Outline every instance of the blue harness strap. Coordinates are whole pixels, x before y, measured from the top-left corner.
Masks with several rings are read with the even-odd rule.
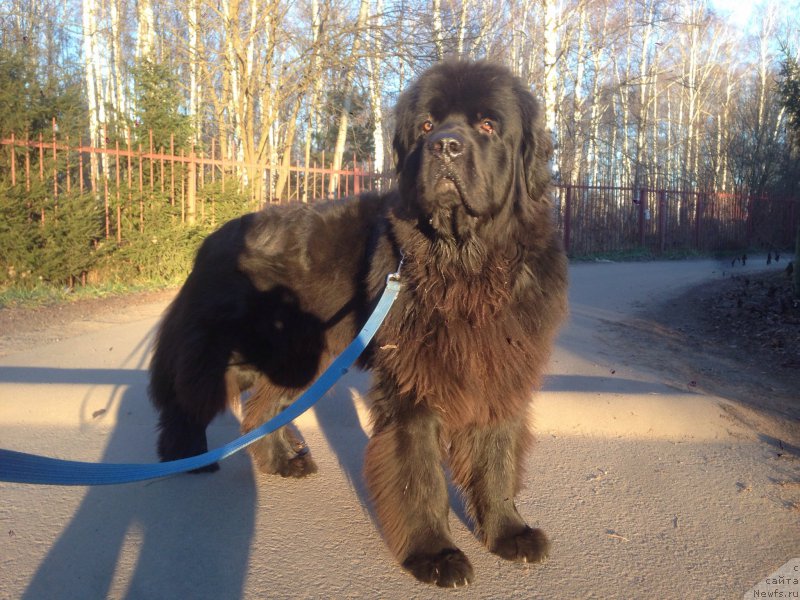
[[[102,485],[127,483],[162,478],[207,466],[224,459],[289,423],[314,405],[352,366],[370,342],[387,315],[401,288],[398,272],[387,277],[387,285],[375,309],[357,336],[308,389],[283,411],[259,427],[223,446],[200,455],[168,462],[141,464],[118,464],[77,462],[0,449],[0,481],[31,484],[68,485]]]

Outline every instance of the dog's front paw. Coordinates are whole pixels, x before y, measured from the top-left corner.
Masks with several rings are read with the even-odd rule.
[[[541,562],[545,560],[549,554],[550,544],[548,539],[543,530],[527,527],[511,535],[497,539],[490,546],[490,551],[507,560],[528,563]]]
[[[431,583],[441,587],[459,587],[471,583],[473,579],[473,569],[465,554],[456,548],[448,548],[434,554],[417,553],[412,555],[403,562],[403,567],[409,571],[419,580],[425,583]]]

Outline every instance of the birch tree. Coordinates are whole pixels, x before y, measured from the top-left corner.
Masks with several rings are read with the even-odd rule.
[[[634,187],[642,184],[641,178],[645,169],[644,142],[647,131],[648,107],[652,77],[650,69],[650,58],[652,53],[651,40],[654,26],[655,0],[645,0],[643,20],[644,27],[641,38],[641,45],[639,61],[639,71],[640,75],[638,101],[636,108],[637,123],[636,128],[636,138],[634,152]]]
[[[585,146],[584,142],[585,136],[583,117],[585,99],[584,84],[586,57],[586,40],[585,27],[588,13],[585,4],[581,2],[579,8],[579,23],[576,31],[577,45],[575,76],[573,86],[573,108],[572,112],[573,130],[572,136],[574,143],[571,163],[568,168],[567,175],[567,181],[575,181],[582,176],[582,159]]]
[[[308,120],[306,124],[304,149],[305,183],[302,196],[302,202],[309,202],[309,187],[310,181],[308,169],[310,165],[312,137],[317,127],[318,119],[320,91],[322,82],[321,71],[321,54],[318,50],[312,53],[312,65],[311,74],[312,80],[310,97],[308,101]],[[311,0],[311,43],[314,48],[319,48],[321,41],[322,31],[322,15],[319,0]]]
[[[383,8],[383,0],[376,0],[372,16],[373,52],[369,53],[367,57],[369,76],[369,89],[370,105],[372,110],[373,122],[374,168],[377,174],[381,175],[384,171],[385,165],[383,128],[384,128],[383,109],[383,79],[381,66],[385,60],[383,52],[383,42],[382,38],[384,25]],[[377,184],[382,185],[380,179]]]
[[[354,73],[360,50],[362,34],[365,28],[369,11],[369,0],[360,0],[360,6],[356,25],[353,34],[353,40],[348,60],[345,64],[344,86],[345,94],[339,121],[337,138],[333,156],[332,168],[335,172],[341,170],[349,122],[349,117],[352,107],[352,98]],[[328,192],[330,196],[335,196],[338,188],[338,177],[331,177]]]
[[[557,69],[558,47],[558,25],[559,9],[558,0],[542,0],[544,7],[544,20],[543,25],[544,47],[543,62],[545,71],[544,82],[544,102],[545,126],[552,135],[556,135],[557,109],[557,92],[558,74]],[[556,149],[558,146],[558,140],[556,140]]]
[[[443,30],[442,13],[441,0],[432,0],[432,23],[433,39],[435,51],[435,57],[437,61],[441,61],[444,57],[444,47]]]
[[[153,10],[152,0],[137,0],[137,15],[138,19],[137,42],[137,57],[140,62],[147,60],[153,60],[153,52],[155,45],[155,20]]]
[[[97,29],[97,8],[95,0],[82,0],[83,50],[83,61],[88,112],[90,145],[94,146],[99,144],[101,124],[104,120],[101,119],[102,104],[99,100],[101,87],[97,49],[98,34]],[[97,153],[90,153],[90,173],[93,184],[99,180],[99,162]]]
[[[589,181],[596,180],[599,149],[600,128],[604,115],[608,108],[607,103],[603,101],[600,95],[601,75],[605,70],[607,52],[605,50],[607,46],[609,15],[608,5],[604,3],[602,7],[601,18],[592,19],[589,24],[592,41],[592,81],[590,97],[591,108],[587,125],[588,129],[587,170]],[[592,20],[601,24],[597,29],[592,29]]]
[[[194,127],[194,144],[199,144],[202,138],[203,124],[200,107],[202,96],[201,71],[201,63],[202,49],[200,32],[201,22],[200,0],[187,0],[186,9],[186,19],[188,27],[188,56],[190,77],[189,86],[189,114]]]
[[[108,0],[111,20],[111,26],[109,39],[111,48],[113,85],[113,105],[116,112],[124,121],[130,116],[127,89],[127,71],[124,64],[122,41],[123,32],[120,15],[121,9],[121,0]],[[127,131],[125,139],[130,139]]]

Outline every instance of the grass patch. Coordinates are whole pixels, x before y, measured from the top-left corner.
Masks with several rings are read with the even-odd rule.
[[[713,258],[713,253],[705,253],[690,249],[684,250],[674,250],[661,253],[657,253],[647,249],[637,248],[634,249],[594,253],[586,255],[571,255],[570,260],[577,262],[595,262],[599,261],[622,262],[646,262],[660,260],[684,260],[706,258]]]
[[[11,287],[0,290],[0,308],[33,307],[47,306],[89,299],[128,295],[142,292],[153,291],[175,287],[181,283],[175,282],[143,283],[133,284],[109,283],[94,285],[79,286],[73,288],[43,284],[32,287]]]

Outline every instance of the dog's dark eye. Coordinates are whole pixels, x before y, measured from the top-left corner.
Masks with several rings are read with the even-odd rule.
[[[431,120],[427,120],[422,123],[421,127],[421,131],[426,134],[431,132],[434,127],[434,126]]]
[[[483,119],[480,123],[480,129],[486,133],[493,133],[495,129],[495,123],[490,119]]]

